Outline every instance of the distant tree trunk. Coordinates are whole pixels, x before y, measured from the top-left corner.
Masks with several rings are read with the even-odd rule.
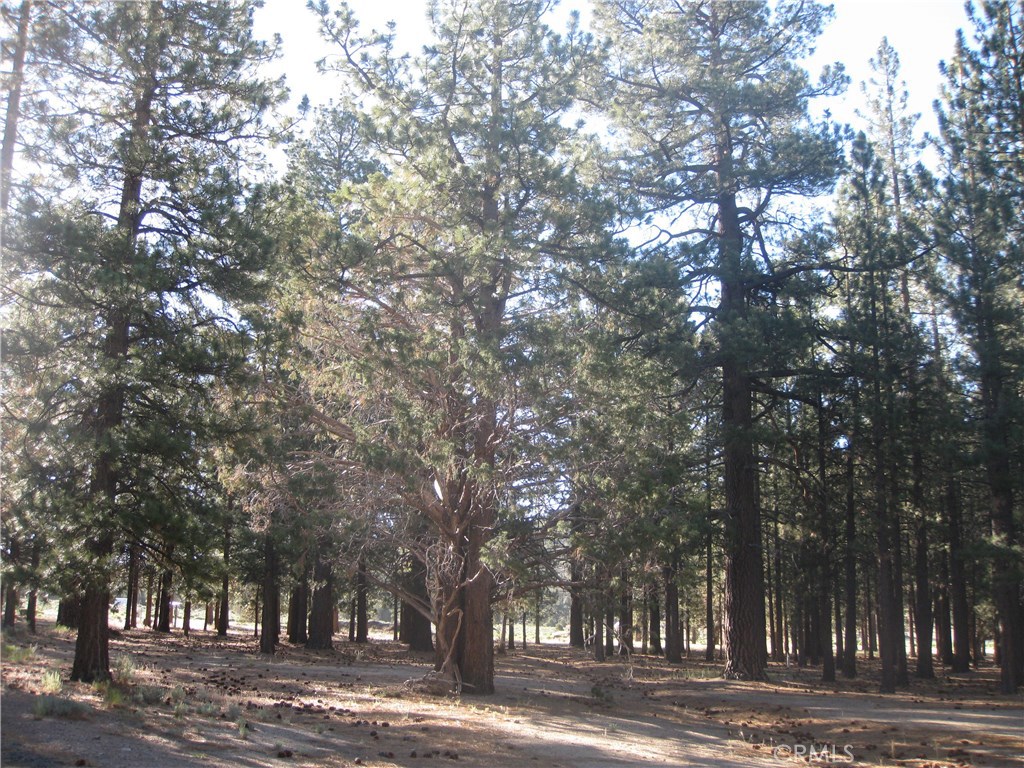
[[[524,610],[521,615],[522,623],[522,631],[521,635],[522,639],[522,646],[525,651],[527,643],[526,638],[527,634],[526,630],[527,622],[527,612]]]
[[[619,612],[620,620],[620,644],[619,653],[624,656],[633,653],[633,618],[632,591],[628,563],[624,562],[620,572],[621,584]]]
[[[715,660],[715,631],[714,578],[713,541],[712,534],[709,528],[705,544],[705,616],[706,638],[705,660],[710,662]]]
[[[897,510],[893,517],[895,550],[893,554],[893,574],[894,578],[893,589],[894,609],[896,613],[895,635],[894,639],[896,654],[896,683],[900,688],[909,686],[909,673],[907,653],[907,644],[906,615],[904,595],[905,591],[905,579],[902,514]],[[898,498],[895,487],[891,499]],[[893,467],[892,472],[893,478],[897,477],[897,473]]]
[[[264,535],[264,559],[263,582],[262,586],[264,597],[263,620],[260,636],[259,649],[261,654],[274,655],[280,632],[280,598],[279,571],[279,559],[269,529]]]
[[[403,602],[401,612],[401,620],[399,638],[401,642],[408,643],[411,651],[433,652],[434,648],[432,633],[431,621],[413,606]],[[426,585],[426,568],[421,563],[414,561],[404,578],[405,589],[418,598],[425,604],[430,603]]]
[[[507,614],[508,624],[508,637],[507,648],[510,652],[516,650],[515,635],[515,625],[516,617],[513,610],[509,610]]]
[[[229,575],[231,552],[231,515],[225,515],[223,526],[223,542],[222,547],[224,568],[221,578],[220,604],[217,619],[217,635],[223,637],[227,635],[229,627],[230,599],[229,593],[230,579]],[[232,503],[229,498],[228,505],[230,511]]]
[[[817,396],[817,404],[818,438],[816,447],[818,483],[816,499],[820,530],[820,551],[816,553],[818,564],[817,605],[818,629],[817,640],[822,656],[822,681],[827,682],[834,682],[836,678],[835,657],[832,642],[832,617],[831,594],[833,581],[831,565],[833,558],[832,526],[829,511],[829,482],[827,470],[827,458],[830,441],[828,415],[825,410],[822,393],[818,391]]]
[[[857,674],[856,664],[857,642],[857,600],[858,594],[856,558],[856,483],[854,453],[854,446],[851,442],[846,448],[845,548],[844,557],[844,591],[846,600],[845,617],[845,637],[842,670],[843,677],[854,678]]]
[[[956,483],[950,479],[946,491],[946,506],[949,541],[949,600],[952,613],[952,641],[948,648],[950,652],[948,662],[954,672],[969,672],[971,659],[970,647],[969,618],[970,614],[967,595],[967,582],[964,565],[965,557],[963,539],[961,491]],[[948,612],[945,619],[949,622]]]
[[[307,576],[304,571],[297,585],[293,588],[289,602],[288,639],[291,644],[304,644],[307,639],[307,618],[309,610],[309,589]]]
[[[26,609],[26,622],[30,633],[35,634],[37,630],[36,624],[37,612],[38,590],[34,587],[29,591]]]
[[[918,521],[915,533],[915,580],[916,594],[915,598],[916,616],[915,627],[917,638],[917,660],[915,673],[918,678],[931,679],[935,677],[932,649],[933,641],[933,622],[928,561],[928,532],[924,517]]]
[[[144,626],[148,627],[152,627],[153,623],[153,614],[154,596],[153,592],[154,582],[154,572],[151,568],[147,568],[146,604]]]
[[[605,609],[604,616],[604,626],[605,652],[606,656],[614,655],[616,651],[615,644],[615,633],[614,629],[615,619],[614,609],[613,605],[609,602]]]
[[[20,598],[17,586],[9,577],[6,582],[8,582],[5,592],[5,599],[3,617],[3,627],[7,628],[15,626],[17,610],[20,602]]]
[[[535,638],[535,644],[540,646],[541,640],[541,626],[543,592],[538,592],[536,597],[534,618]]]
[[[779,530],[778,518],[776,515],[773,522],[772,545],[772,557],[774,562],[775,592],[776,636],[779,640],[779,652],[776,661],[782,662],[789,647],[789,640],[786,625],[786,606],[787,602],[784,591],[782,561],[782,545]]]
[[[318,554],[315,565],[313,576],[314,585],[312,603],[309,620],[309,629],[306,648],[324,650],[333,648],[332,637],[332,632],[334,628],[334,613],[335,603],[333,591],[333,573],[331,564],[322,560]]]
[[[569,589],[570,597],[569,628],[569,643],[571,647],[583,648],[586,644],[584,629],[584,618],[582,586],[583,576],[583,568],[577,557],[573,555],[570,560],[570,574],[571,584]]]
[[[356,635],[356,622],[357,600],[354,596],[349,602],[348,640],[350,643],[354,643]]]
[[[212,600],[206,600],[204,608],[204,617],[203,630],[204,632],[208,631],[209,626],[214,622],[214,613]]]
[[[58,605],[58,610],[56,623],[69,629],[77,629],[78,627],[81,605],[80,598],[76,597],[69,597],[61,599]]]
[[[192,607],[192,603],[191,599],[186,599],[184,604],[183,613],[183,618],[182,627],[184,636],[188,637],[190,633],[190,626]]]
[[[169,569],[165,569],[161,578],[161,588],[157,612],[158,616],[157,625],[157,631],[167,633],[171,632],[171,609],[172,595],[171,591],[173,578],[173,572]]]
[[[673,663],[680,663],[682,659],[682,641],[680,625],[680,617],[678,583],[678,573],[680,556],[678,548],[673,548],[668,565],[663,567],[663,576],[665,583],[665,652],[666,660]],[[713,632],[713,621],[709,631]]]
[[[648,614],[649,620],[649,633],[651,653],[657,655],[661,655],[665,652],[662,645],[661,630],[661,619],[660,606],[657,582],[652,582],[649,586],[648,598],[649,602]]]
[[[136,626],[134,608],[137,603],[140,577],[140,555],[138,545],[133,543],[129,548],[129,556],[127,582],[124,630],[128,630]]]
[[[356,578],[356,622],[354,639],[356,643],[368,643],[368,589],[365,558],[361,557],[358,562]]]

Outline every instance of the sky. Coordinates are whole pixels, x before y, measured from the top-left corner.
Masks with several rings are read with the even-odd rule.
[[[932,103],[938,97],[940,81],[939,62],[950,58],[954,49],[956,29],[969,27],[962,0],[834,0],[835,18],[820,37],[815,55],[805,64],[815,76],[824,63],[843,62],[852,83],[846,95],[817,106],[829,109],[836,120],[856,124],[856,109],[862,102],[860,83],[870,76],[869,59],[875,54],[882,38],[887,37],[899,54],[913,112],[920,113],[919,131],[936,131]],[[315,61],[332,51],[318,36],[315,17],[301,0],[265,0],[265,7],[256,13],[256,34],[263,38],[279,32],[283,39],[283,54],[279,64],[287,79],[294,105],[306,94],[313,104],[324,103],[337,94],[337,82],[316,72]],[[398,45],[417,53],[427,34],[426,0],[349,0],[363,28],[382,28],[391,19],[397,23]],[[563,0],[563,7],[580,7],[585,20],[587,0]]]

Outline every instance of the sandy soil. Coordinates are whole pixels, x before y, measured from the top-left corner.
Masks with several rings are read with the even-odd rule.
[[[425,760],[484,767],[535,765],[553,768],[648,766],[767,766],[835,764],[929,768],[965,765],[1024,768],[1024,699],[996,695],[993,669],[915,684],[896,696],[879,696],[868,664],[863,679],[822,685],[817,670],[773,667],[769,683],[746,683],[717,679],[718,667],[692,661],[680,666],[641,656],[598,664],[566,646],[532,644],[512,655],[498,657],[496,696],[458,698],[434,694],[417,682],[431,671],[431,659],[379,638],[363,647],[340,642],[332,652],[314,652],[284,644],[272,659],[256,654],[252,634],[233,634],[225,639],[204,632],[160,637],[146,629],[120,633],[112,642],[112,663],[130,657],[126,678],[114,691],[67,681],[74,637],[44,624],[38,635],[6,634],[5,645],[36,647],[30,659],[4,659],[0,719],[0,761],[5,768],[77,765],[109,768],[211,766],[417,766]],[[37,715],[47,670],[64,676],[57,699],[76,702],[82,711]]]

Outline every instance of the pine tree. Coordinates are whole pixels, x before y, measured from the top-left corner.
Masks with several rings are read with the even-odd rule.
[[[49,97],[21,126],[33,158],[50,174],[21,203],[23,220],[12,240],[8,272],[16,321],[6,362],[23,387],[7,405],[40,441],[22,446],[26,463],[62,480],[57,524],[69,537],[64,554],[80,600],[80,618],[72,678],[86,681],[109,678],[107,622],[111,571],[121,535],[165,523],[172,530],[203,504],[196,497],[207,489],[198,457],[218,430],[210,404],[211,382],[236,372],[245,349],[229,305],[252,296],[268,245],[256,226],[256,205],[241,205],[252,193],[239,174],[252,138],[268,135],[261,116],[280,98],[279,85],[256,77],[255,70],[273,51],[251,37],[253,3],[202,5],[156,1],[119,4],[68,3],[49,8],[66,36],[65,55],[46,68]]]
[[[603,223],[579,182],[574,147],[576,131],[561,120],[575,104],[577,83],[593,59],[593,46],[573,27],[562,37],[544,26],[547,4],[530,0],[494,0],[477,5],[433,3],[428,16],[434,41],[418,59],[396,58],[390,35],[362,38],[348,9],[333,14],[326,3],[315,4],[324,34],[338,45],[339,65],[357,93],[373,105],[365,122],[369,144],[386,170],[364,183],[343,187],[350,240],[341,259],[320,264],[337,288],[326,303],[308,305],[309,339],[319,369],[330,373],[309,380],[313,398],[326,404],[315,419],[347,444],[354,479],[361,471],[431,523],[438,540],[430,547],[427,565],[437,624],[437,666],[472,694],[493,692],[491,573],[483,558],[520,459],[512,447],[528,407],[520,399],[531,376],[531,361],[543,348],[534,330],[558,303],[552,274],[583,255],[585,246],[600,254]],[[333,350],[316,339],[332,338]]]
[[[1024,621],[1020,601],[1022,574],[1017,496],[1021,493],[1013,467],[1021,458],[1021,382],[1024,378],[1022,308],[1024,301],[1020,276],[1024,271],[1024,236],[1020,214],[1024,200],[1024,7],[1019,3],[993,1],[971,10],[975,47],[960,34],[953,60],[943,67],[946,81],[938,108],[941,135],[942,175],[934,224],[943,265],[936,287],[970,348],[973,359],[967,373],[977,388],[978,457],[985,469],[993,547],[993,587],[999,630],[1002,691],[1010,693],[1024,684]]]
[[[715,361],[721,371],[726,558],[727,676],[763,679],[766,667],[764,576],[752,403],[766,343],[765,314],[757,310],[757,298],[773,294],[789,277],[806,269],[806,264],[782,263],[768,220],[778,197],[824,192],[832,185],[838,164],[837,147],[826,126],[811,126],[806,107],[813,96],[836,92],[845,82],[840,72],[830,69],[816,85],[795,62],[808,52],[830,13],[815,3],[780,3],[770,10],[767,3],[657,2],[599,1],[598,16],[613,42],[608,76],[617,87],[611,99],[614,122],[622,131],[625,156],[620,177],[638,204],[640,218],[665,212],[672,223],[653,222],[667,235],[665,245],[683,261],[699,295],[692,303],[710,318],[708,340],[716,349]]]

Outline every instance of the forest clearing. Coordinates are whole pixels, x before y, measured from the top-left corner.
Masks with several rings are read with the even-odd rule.
[[[723,681],[718,665],[687,659],[680,667],[648,655],[597,663],[588,654],[563,644],[543,643],[497,657],[495,696],[485,698],[440,696],[415,683],[433,670],[431,654],[409,652],[405,646],[376,635],[367,646],[339,643],[335,651],[310,651],[288,644],[271,657],[256,654],[252,633],[240,629],[221,639],[211,632],[165,637],[144,629],[120,633],[111,640],[113,662],[126,679],[113,695],[101,686],[65,682],[59,694],[44,693],[45,672],[66,669],[73,651],[69,633],[43,624],[38,635],[17,634],[17,642],[35,645],[31,658],[4,662],[2,719],[4,768],[69,766],[177,768],[187,766],[262,768],[269,766],[421,766],[424,759],[487,768],[536,765],[544,768],[654,766],[763,767],[808,764],[799,755],[820,756],[809,763],[923,768],[1024,766],[1024,710],[1020,698],[998,695],[995,668],[919,681],[896,697],[877,694],[877,669],[866,664],[860,680],[822,684],[819,670],[772,664],[768,682]],[[39,714],[39,699],[49,695],[76,703],[59,714]]]

